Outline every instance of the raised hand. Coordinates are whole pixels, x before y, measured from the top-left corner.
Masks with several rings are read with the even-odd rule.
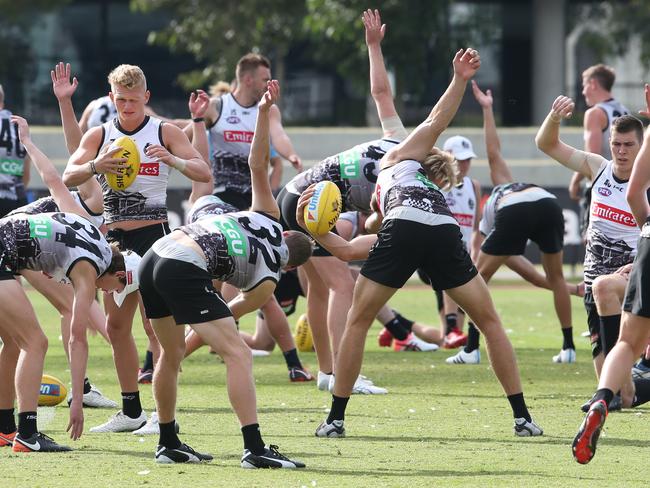
[[[276,80],[270,80],[267,84],[267,89],[258,105],[259,110],[265,112],[269,111],[271,106],[276,103],[279,98],[280,92],[279,82]]]
[[[646,108],[642,110],[639,110],[639,114],[647,118],[650,118],[650,85],[646,83],[644,87],[644,91],[646,103]]]
[[[204,116],[209,106],[210,98],[208,94],[202,90],[196,90],[190,94],[190,98],[188,104],[189,110],[192,118],[196,118]]]
[[[575,108],[575,104],[571,98],[561,95],[556,98],[552,105],[551,110],[551,117],[556,121],[560,121],[563,119],[567,119],[571,117]]]
[[[368,9],[362,13],[362,19],[365,29],[365,41],[367,45],[376,44],[380,44],[384,37],[386,25],[381,23],[380,15],[378,10],[374,10]]]
[[[30,134],[28,122],[22,117],[15,115],[11,115],[11,122],[18,126],[19,137],[22,143],[24,143],[30,140]]]
[[[69,63],[64,64],[63,62],[60,62],[55,65],[55,69],[51,71],[51,76],[53,87],[53,92],[58,100],[69,98],[74,94],[78,85],[78,81],[76,77],[73,77],[72,82],[70,82],[71,71],[71,67]]]
[[[479,104],[483,108],[491,108],[493,104],[493,98],[491,90],[487,88],[486,92],[481,91],[476,81],[472,80],[471,85],[472,83],[472,91],[475,98]]]
[[[462,80],[467,81],[473,77],[480,67],[480,57],[478,51],[469,48],[467,49],[460,49],[455,55],[453,61],[453,67],[455,75],[460,77]]]

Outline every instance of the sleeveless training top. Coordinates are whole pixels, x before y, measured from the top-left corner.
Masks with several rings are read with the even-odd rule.
[[[98,179],[102,186],[104,198],[104,214],[107,224],[123,221],[144,220],[167,220],[167,187],[171,168],[165,163],[151,159],[145,155],[144,151],[147,146],[155,144],[165,145],[162,139],[162,121],[154,117],[146,116],[140,127],[130,132],[121,128],[118,117],[102,125],[103,139],[100,149],[106,145],[110,145],[116,139],[125,135],[131,137],[135,142],[139,150],[141,163],[138,175],[132,184],[126,189],[122,191],[117,191],[108,186],[104,175],[99,175]]]
[[[346,151],[327,158],[306,171],[295,176],[286,186],[288,192],[299,195],[311,184],[326,180],[335,183],[341,192],[344,210],[370,212],[370,200],[377,181],[379,162],[389,149],[397,145],[398,141],[387,139],[380,139],[360,144]]]
[[[414,160],[405,160],[393,166],[381,170],[378,176],[375,192],[377,203],[385,221],[393,218],[409,220],[427,225],[458,224],[454,218],[439,188],[428,179],[420,163]]]
[[[88,119],[88,129],[102,125],[114,119],[117,115],[117,111],[109,96],[104,96],[92,101],[93,105],[91,113]]]
[[[7,216],[11,216],[21,214],[35,215],[35,214],[59,212],[59,208],[51,195],[47,197],[43,197],[10,212]],[[82,199],[77,191],[71,191],[71,195],[76,202],[86,210],[90,217],[90,221],[95,227],[100,228],[104,223],[103,214],[94,213],[90,210]]]
[[[222,215],[224,214],[238,212],[239,209],[230,204],[225,202],[215,195],[204,195],[195,201],[191,208],[186,215],[186,223],[190,224],[206,216],[215,215]]]
[[[443,192],[447,203],[454,217],[459,223],[463,241],[467,248],[469,249],[472,234],[474,227],[476,215],[477,197],[472,179],[465,175],[460,185],[451,188],[450,190]]]
[[[252,193],[250,171],[248,162],[258,109],[257,104],[247,107],[240,106],[231,93],[221,96],[221,110],[218,120],[208,129],[208,133],[215,191],[230,190],[246,194]]]
[[[619,102],[613,98],[595,105],[605,112],[607,119],[607,124],[602,133],[602,137],[600,154],[607,159],[611,159],[612,157],[609,142],[611,131],[611,125],[614,120],[619,117],[630,113],[628,109]]]
[[[25,158],[27,154],[19,139],[18,128],[16,124],[12,124],[10,118],[12,113],[3,108],[0,112],[0,199],[17,200],[25,198],[25,189],[23,181],[24,165]]]
[[[21,214],[0,219],[0,248],[2,265],[14,272],[24,269],[41,271],[60,282],[70,283],[68,274],[75,263],[81,260],[87,260],[94,266],[99,277],[108,267],[112,259],[112,249],[99,230],[85,219],[75,214],[59,212],[34,215]]]
[[[258,212],[242,211],[225,215],[205,217],[191,224],[179,228],[200,246],[207,260],[207,270],[213,277],[246,291],[254,288],[263,281],[269,279],[277,283],[279,279],[281,268],[285,266],[288,260],[288,249],[284,241],[281,224],[277,220]]]

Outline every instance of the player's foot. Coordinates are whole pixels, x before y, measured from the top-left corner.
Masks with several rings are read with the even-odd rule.
[[[388,389],[374,385],[373,381],[361,375],[360,374],[353,386],[351,393],[352,394],[379,395],[388,394]],[[334,389],[335,381],[335,375],[331,375],[329,383],[329,391],[333,393]]]
[[[535,436],[539,436],[543,435],[543,429],[536,424],[533,420],[528,421],[524,418],[515,418],[514,427],[514,432],[516,436],[524,437]]]
[[[12,448],[13,452],[61,452],[72,451],[71,447],[57,444],[53,439],[46,435],[38,432],[27,438],[22,438],[19,433],[15,435]]]
[[[138,429],[133,431],[132,434],[137,435],[160,435],[159,419],[157,414],[154,410],[151,415],[147,421],[145,425]],[[180,432],[179,424],[176,421],[175,426],[175,430],[177,434]]]
[[[148,369],[144,370],[140,369],[138,371],[138,383],[141,384],[151,384],[152,382],[153,374],[153,370],[152,369]]]
[[[15,430],[14,432],[10,433],[4,433],[0,432],[0,447],[12,447],[14,439],[17,433]]]
[[[170,449],[158,444],[155,455],[155,459],[156,463],[164,464],[187,463],[193,463],[208,462],[213,460],[213,456],[197,452],[186,444],[182,444],[181,446],[175,449]]]
[[[83,398],[83,406],[90,408],[115,408],[119,405],[114,401],[104,396],[99,389],[98,389],[93,385],[91,385],[91,389],[88,393],[84,393]],[[68,407],[72,401],[72,396],[70,392],[67,399]]]
[[[316,430],[315,435],[317,437],[321,437],[336,438],[345,437],[344,420],[333,420],[331,424],[328,424],[327,421],[323,421]]]
[[[141,428],[146,424],[147,420],[146,414],[143,410],[138,418],[132,418],[127,416],[120,410],[105,423],[90,429],[90,432],[96,433],[115,432],[131,432]]]
[[[274,445],[265,446],[265,452],[257,456],[247,449],[244,450],[241,460],[241,467],[247,469],[283,468],[287,468],[291,469],[298,468],[304,468],[305,464],[299,461],[289,459],[278,451],[278,446]]]
[[[446,335],[444,339],[443,347],[446,349],[455,349],[462,346],[465,346],[467,342],[467,335],[462,333],[459,329],[455,328]]]
[[[440,348],[437,344],[428,343],[417,337],[411,332],[406,339],[402,340],[394,339],[393,342],[393,347],[395,351],[429,352],[436,351]]]
[[[579,431],[574,440],[572,446],[573,455],[577,462],[581,464],[587,464],[594,457],[598,439],[608,413],[607,405],[603,399],[593,402],[580,427]]]
[[[562,349],[558,355],[553,356],[552,361],[555,363],[572,363],[576,362],[576,351],[572,347],[567,349]]]
[[[265,357],[270,355],[270,352],[265,350],[253,349],[251,349],[252,355],[254,357]]]
[[[383,328],[379,334],[378,337],[378,343],[380,347],[391,347],[394,338],[393,336],[388,329],[384,328]]]
[[[634,379],[650,379],[650,367],[646,366],[640,361],[632,367],[632,375]]]
[[[317,377],[317,386],[318,390],[323,391],[328,391],[330,382],[333,375],[327,374],[320,371],[319,370]]]
[[[446,361],[447,364],[480,364],[480,350],[476,349],[468,353],[462,349],[454,355],[447,358]]]
[[[293,367],[289,371],[289,378],[291,382],[306,382],[313,381],[314,379],[313,375],[303,368]]]
[[[622,410],[622,398],[619,394],[615,394],[610,403],[608,407],[608,412],[618,411]],[[593,398],[581,405],[581,410],[586,413],[588,412],[593,402]]]
[[[587,331],[585,331],[580,334],[582,336],[580,337],[584,337],[588,338],[591,337],[591,333],[588,329]]]

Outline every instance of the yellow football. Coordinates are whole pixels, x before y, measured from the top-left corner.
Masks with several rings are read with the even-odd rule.
[[[57,405],[66,399],[67,393],[67,388],[60,380],[52,376],[44,374],[42,378],[38,403],[39,406],[53,406]]]
[[[139,173],[140,165],[140,153],[133,139],[127,136],[123,136],[115,140],[110,147],[114,148],[120,146],[121,150],[115,153],[114,157],[127,159],[123,167],[119,169],[117,174],[109,173],[105,174],[106,180],[109,186],[116,191],[122,191],[128,188],[133,182]]]
[[[308,203],[304,210],[304,218],[308,231],[315,235],[323,235],[329,232],[334,226],[339,217],[342,207],[342,198],[339,188],[332,181],[322,181],[316,184],[314,193]]]
[[[306,314],[302,314],[296,323],[295,330],[295,335],[294,337],[297,349],[302,352],[311,352],[313,349],[313,340],[311,330],[307,318]]]

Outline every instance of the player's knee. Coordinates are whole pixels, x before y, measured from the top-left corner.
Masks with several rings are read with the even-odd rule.
[[[592,285],[592,293],[596,302],[597,303],[606,299],[616,293],[616,289],[615,284],[612,279],[608,276],[598,276],[594,281]]]

